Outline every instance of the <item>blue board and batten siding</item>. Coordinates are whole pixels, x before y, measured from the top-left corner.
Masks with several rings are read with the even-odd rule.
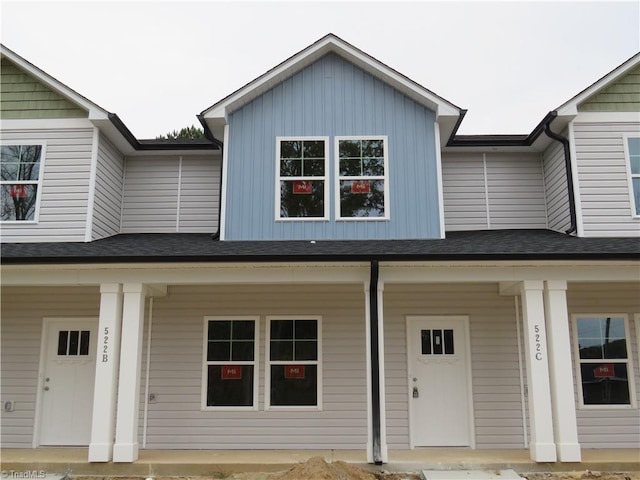
[[[225,240],[361,239],[440,238],[436,145],[434,129],[435,116],[433,112],[338,56],[330,53],[233,113],[229,117],[229,137],[227,143],[227,186]],[[335,205],[335,136],[387,136],[388,160],[389,204],[385,206],[389,211],[389,220],[336,220]],[[276,140],[277,136],[329,136],[328,146],[329,166],[327,181],[329,189],[329,220],[277,221],[275,217],[276,187]]]

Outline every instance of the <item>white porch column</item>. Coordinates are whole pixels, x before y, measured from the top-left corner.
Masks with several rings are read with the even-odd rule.
[[[116,401],[120,343],[120,336],[122,313],[122,286],[118,284],[101,284],[100,289],[101,294],[97,348],[95,382],[92,417],[91,436],[88,454],[88,462],[108,462],[112,459],[116,414]]]
[[[146,289],[144,285],[139,283],[124,283],[123,288],[124,295],[123,308],[121,354],[120,358],[119,385],[117,408],[116,436],[113,454],[113,462],[132,462],[138,459],[138,431],[140,384],[143,332]]]
[[[554,442],[547,351],[547,346],[542,281],[524,281],[521,285],[521,292],[524,327],[525,351],[527,370],[528,397],[530,417],[530,426],[531,434],[530,451],[531,459],[537,462],[555,462],[557,458],[556,453],[556,447]]]
[[[558,460],[564,462],[581,462],[581,449],[578,440],[573,377],[570,342],[568,311],[566,297],[567,281],[546,281],[544,291],[546,324],[548,333],[548,346],[554,431]]]

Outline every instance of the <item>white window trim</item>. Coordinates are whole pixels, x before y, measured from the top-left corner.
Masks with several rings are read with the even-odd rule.
[[[205,316],[203,324],[203,352],[201,388],[201,411],[258,411],[259,387],[259,362],[260,316],[231,316]],[[221,364],[254,365],[253,391],[253,406],[207,406],[208,366],[210,364],[214,365]],[[209,362],[207,358],[208,334],[208,325],[209,321],[254,321],[254,361],[233,361],[225,362],[215,361]]]
[[[598,314],[591,313],[585,314],[572,314],[571,319],[574,353],[575,383],[577,384],[578,404],[580,409],[590,410],[629,409],[637,409],[634,376],[635,369],[633,363],[631,346],[630,341],[631,333],[629,329],[629,322],[628,315],[619,313],[607,312]],[[630,397],[630,404],[626,405],[618,405],[614,404],[606,405],[585,405],[583,395],[581,371],[580,365],[582,361],[579,357],[579,348],[577,322],[578,319],[589,318],[604,318],[602,317],[623,318],[625,327],[625,337],[627,352],[627,360],[613,359],[605,359],[597,361],[584,363],[627,363],[628,384]]]
[[[365,221],[369,222],[374,221],[388,221],[390,218],[389,195],[389,190],[390,186],[389,181],[388,150],[388,136],[384,135],[363,135],[359,136],[334,136],[334,183],[335,215],[336,221]],[[361,179],[363,178],[374,180],[383,180],[385,185],[384,192],[384,216],[380,217],[342,217],[340,214],[340,180]],[[339,140],[383,140],[384,153],[384,176],[356,177],[340,176],[339,153]]]
[[[627,176],[631,214],[632,218],[636,219],[640,218],[640,214],[636,213],[640,206],[635,204],[635,194],[633,186],[633,178],[640,178],[640,174],[634,176],[631,170],[631,163],[629,147],[629,139],[640,139],[639,134],[624,134],[623,137],[624,157]]]
[[[42,196],[42,191],[44,171],[44,165],[46,157],[46,149],[47,145],[45,141],[17,140],[8,140],[3,142],[4,145],[41,145],[41,150],[40,167],[38,181],[19,181],[18,183],[25,184],[32,184],[37,186],[36,200],[34,216],[34,220],[0,220],[0,223],[6,225],[30,225],[37,224],[39,221],[40,208]],[[9,184],[14,185],[18,182],[12,181],[0,181],[0,185]]]
[[[329,136],[276,136],[276,152],[275,156],[276,164],[275,186],[274,190],[275,196],[275,222],[306,222],[329,221],[329,201],[330,197],[329,192],[330,188],[329,179]],[[291,179],[316,181],[323,180],[325,184],[324,193],[324,215],[321,217],[281,217],[281,199],[280,184],[281,180],[287,180],[291,181]],[[324,176],[281,177],[280,172],[280,150],[282,141],[323,141],[325,145],[325,163],[324,161],[325,172]]]
[[[322,364],[322,316],[314,315],[272,315],[266,317],[265,352],[265,393],[264,406],[265,410],[292,411],[323,411],[322,393],[323,377]],[[270,324],[272,320],[317,320],[317,340],[318,356],[316,361],[276,361],[272,362],[270,359]],[[317,365],[317,406],[273,406],[270,404],[271,378],[271,364],[289,364],[292,363],[303,365]]]

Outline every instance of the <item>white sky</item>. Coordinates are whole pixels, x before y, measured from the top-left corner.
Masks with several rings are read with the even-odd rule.
[[[151,138],[198,122],[195,115],[328,33],[335,34],[456,105],[469,111],[458,133],[529,133],[548,111],[553,110],[640,50],[640,1],[612,2],[432,2],[424,1],[402,2],[246,2],[242,1],[158,2],[61,2],[1,1],[1,43],[103,108],[118,115],[138,138]]]

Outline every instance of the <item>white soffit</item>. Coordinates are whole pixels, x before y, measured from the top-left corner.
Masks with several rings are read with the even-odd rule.
[[[461,109],[399,73],[332,34],[329,34],[254,80],[222,100],[202,112],[203,118],[225,123],[227,115],[246,104],[313,63],[323,56],[329,53],[335,53],[375,77],[406,95],[410,98],[436,112],[437,117],[450,116],[458,117]]]

